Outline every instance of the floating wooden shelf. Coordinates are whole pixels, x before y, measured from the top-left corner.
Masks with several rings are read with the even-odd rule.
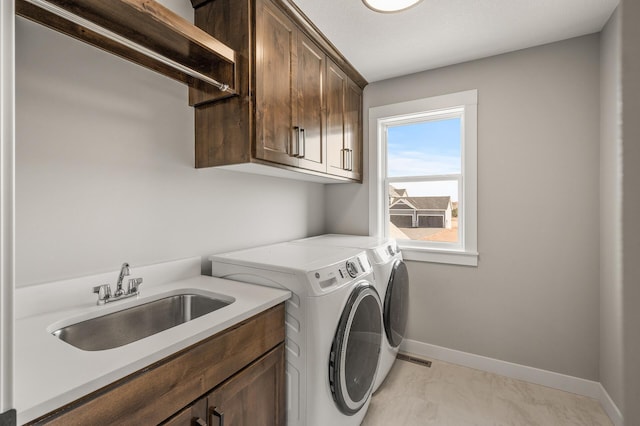
[[[153,0],[16,0],[16,13],[24,17],[153,70],[191,86],[205,84],[216,86],[216,82],[220,83],[221,97],[226,85],[230,87],[225,95],[235,95],[235,74],[236,52],[218,40],[175,13]]]

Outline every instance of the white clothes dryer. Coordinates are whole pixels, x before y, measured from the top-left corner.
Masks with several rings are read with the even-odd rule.
[[[381,302],[373,283],[373,271],[363,250],[348,248],[333,248],[284,243],[211,256],[212,275],[266,286],[284,288],[292,291],[292,298],[286,302],[286,336],[287,424],[298,426],[357,426],[362,422],[369,404],[379,359],[382,340]]]
[[[335,234],[328,234],[292,241],[296,244],[313,245],[332,247],[351,247],[365,250],[374,270],[375,284],[383,304],[382,316],[385,333],[381,350],[380,363],[373,388],[374,393],[385,379],[395,360],[401,343],[405,334],[408,315],[409,287],[409,281],[407,269],[395,239]]]

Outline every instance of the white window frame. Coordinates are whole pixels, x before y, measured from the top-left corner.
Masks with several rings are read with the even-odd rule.
[[[461,92],[369,108],[369,162],[370,166],[369,211],[369,234],[373,236],[387,237],[389,216],[388,199],[388,185],[400,181],[430,181],[457,180],[459,197],[458,214],[460,218],[459,243],[448,243],[398,240],[404,259],[419,261],[475,266],[478,262],[477,237],[477,89]],[[387,128],[394,126],[432,120],[438,120],[461,117],[462,126],[461,141],[461,174],[435,176],[387,177]]]

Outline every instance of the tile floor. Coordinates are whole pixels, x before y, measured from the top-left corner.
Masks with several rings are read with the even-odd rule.
[[[383,384],[374,396],[362,426],[401,426],[424,425],[451,426],[501,426],[505,425],[524,426],[612,426],[611,422],[598,401],[590,398],[473,369],[435,360],[430,368],[409,362],[397,360]]]

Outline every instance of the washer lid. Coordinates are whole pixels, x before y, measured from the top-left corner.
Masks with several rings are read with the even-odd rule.
[[[332,344],[329,361],[329,380],[333,398],[340,411],[347,415],[352,415],[358,412],[366,403],[371,394],[376,372],[379,362],[382,335],[380,299],[374,287],[364,281],[353,290],[344,309]]]
[[[383,318],[386,337],[389,343],[393,348],[398,347],[404,338],[408,316],[409,288],[409,278],[407,268],[403,261],[397,260],[394,264],[391,271],[384,302]]]

